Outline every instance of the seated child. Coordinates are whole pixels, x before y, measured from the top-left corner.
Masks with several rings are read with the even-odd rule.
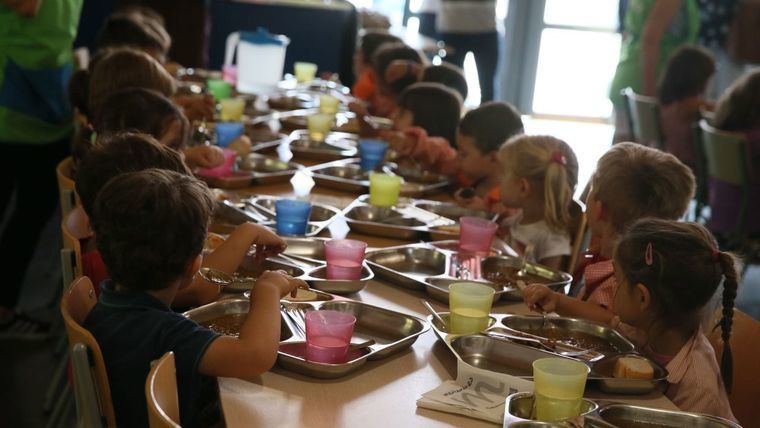
[[[729,340],[731,332],[734,302],[737,292],[737,274],[734,258],[731,254],[719,251],[716,242],[704,227],[696,223],[686,223],[650,218],[635,222],[620,240],[614,254],[618,284],[613,303],[614,312],[618,315],[613,323],[622,322],[645,332],[648,340],[640,345],[644,352],[668,370],[666,396],[683,411],[709,414],[735,421],[726,394],[732,383],[732,366]],[[719,370],[713,348],[702,331],[701,319],[712,298],[722,283],[723,316],[720,323],[724,348]]]
[[[708,50],[694,46],[684,46],[675,51],[669,59],[658,89],[658,94],[662,124],[662,130],[665,140],[665,150],[674,155],[686,165],[695,170],[696,164],[694,153],[693,130],[701,116],[700,109],[712,107],[704,98],[705,91],[708,81],[715,71],[715,62]]]
[[[360,37],[359,45],[355,51],[353,59],[354,69],[354,74],[358,77],[352,88],[352,94],[357,98],[367,101],[371,99],[375,95],[376,87],[376,78],[373,67],[373,58],[375,53],[383,44],[390,43],[401,43],[399,38],[381,30],[370,30],[365,32]]]
[[[620,143],[615,145],[599,159],[595,174],[592,178],[586,204],[587,222],[595,245],[585,264],[580,267],[573,277],[580,278],[585,282],[576,298],[552,291],[545,286],[532,284],[523,292],[523,299],[529,307],[568,316],[608,323],[614,315],[612,305],[617,283],[615,279],[612,258],[614,249],[622,233],[635,221],[647,217],[675,220],[681,218],[686,211],[695,189],[695,180],[692,171],[672,155],[636,143]]]
[[[81,167],[76,176],[76,190],[80,197],[85,216],[84,221],[93,222],[94,207],[97,196],[104,185],[112,178],[122,173],[157,168],[192,175],[178,153],[160,144],[149,136],[142,134],[121,133],[113,136],[103,136],[82,161]],[[222,244],[204,257],[203,266],[218,269],[231,274],[238,268],[250,247],[256,244],[258,256],[280,252],[286,247],[284,241],[266,228],[250,223],[244,223],[236,228]],[[199,276],[188,287],[180,291],[175,299],[175,304],[184,307],[209,303],[219,296],[220,287],[210,285]],[[84,244],[82,258],[84,274],[90,277],[96,285],[109,277],[99,253],[95,248],[96,236]]]
[[[414,64],[424,65],[425,61],[418,51],[402,43],[385,43],[378,49],[373,58],[373,68],[376,79],[376,90],[374,96],[370,99],[369,106],[369,113],[377,116],[386,117],[390,117],[395,111],[401,93],[409,86],[417,82],[417,76],[412,75],[390,81],[386,79],[386,71],[392,62],[398,60],[408,61]]]
[[[573,150],[564,141],[548,136],[521,136],[512,137],[499,149],[498,156],[501,166],[501,200],[507,206],[518,209],[517,213],[503,221],[502,228],[506,233],[505,241],[520,254],[525,254],[529,247],[533,247],[533,253],[527,255],[529,261],[537,262],[555,269],[559,268],[564,257],[569,255],[571,251],[569,228],[571,221],[569,210],[577,183],[578,163]]]
[[[460,94],[462,100],[466,100],[468,93],[468,87],[464,72],[461,68],[453,64],[447,62],[443,62],[439,65],[431,65],[424,68],[419,81],[423,82],[438,83],[455,90]]]
[[[178,292],[191,284],[201,264],[206,228],[215,205],[214,199],[205,185],[188,175],[166,170],[151,169],[117,175],[105,185],[95,201],[93,223],[99,247],[112,279],[102,284],[100,298],[85,320],[84,327],[92,333],[100,346],[107,370],[117,425],[124,427],[148,426],[144,386],[151,362],[169,351],[174,352],[181,424],[185,427],[199,426],[199,411],[204,407],[199,397],[208,377],[237,377],[251,380],[272,367],[276,360],[280,337],[280,298],[301,288],[308,288],[304,282],[279,272],[267,271],[258,278],[250,296],[250,309],[237,337],[222,335],[203,327],[170,309]]]

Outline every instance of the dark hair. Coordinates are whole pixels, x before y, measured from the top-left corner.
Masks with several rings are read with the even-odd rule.
[[[679,48],[669,58],[665,70],[659,83],[658,92],[659,101],[661,105],[666,105],[686,98],[700,95],[704,93],[708,80],[715,72],[715,60],[707,50],[696,46],[687,45]]]
[[[515,135],[522,134],[524,130],[520,112],[510,104],[502,102],[487,102],[468,112],[459,123],[459,132],[463,135],[472,137],[476,146],[482,154],[490,153],[498,150],[502,144]]]
[[[411,74],[391,82],[385,81],[385,71],[392,62],[396,60],[404,60],[423,65],[425,62],[418,51],[402,43],[386,43],[381,46],[375,54],[372,61],[374,70],[377,80],[379,89],[383,92],[395,97],[399,95],[402,91],[412,84],[417,83],[417,76]]]
[[[401,39],[385,31],[377,30],[368,30],[360,37],[359,48],[362,54],[364,63],[371,66],[373,63],[373,58],[376,52],[383,44],[390,43],[402,43]]]
[[[660,319],[670,327],[699,328],[700,312],[711,299],[723,281],[722,317],[718,325],[722,330],[724,348],[721,360],[721,372],[725,386],[730,392],[732,384],[732,358],[729,340],[731,333],[734,302],[737,292],[738,275],[733,254],[718,251],[717,243],[708,230],[699,224],[650,218],[640,220],[633,224],[618,243],[614,258],[621,273],[629,285],[642,284],[648,289],[659,312]],[[651,247],[651,258],[647,255]]]
[[[121,174],[113,178],[103,187],[95,202],[95,217],[91,219],[97,238],[97,245],[112,279],[121,286],[131,290],[160,290],[166,288],[183,275],[203,248],[208,223],[214,208],[214,199],[205,184],[191,176],[157,168]]]
[[[747,73],[728,88],[718,101],[713,119],[713,123],[716,128],[727,131],[731,131],[744,132],[760,128],[760,70],[755,70]]]
[[[81,200],[84,210],[92,219],[96,197],[106,183],[115,176],[127,172],[139,171],[151,168],[165,169],[188,175],[192,175],[179,153],[161,144],[149,135],[130,133],[120,133],[114,135],[101,137],[79,164],[75,180],[76,190]]]
[[[91,72],[102,59],[110,53],[110,50],[100,50],[91,57],[87,68],[76,70],[71,76],[69,82],[67,91],[69,100],[72,106],[77,109],[80,113],[86,116],[90,119],[90,110],[88,105],[89,101],[89,89]]]
[[[401,93],[398,104],[399,108],[411,112],[413,116],[413,125],[425,129],[429,136],[436,136],[446,138],[453,147],[455,145],[456,131],[461,114],[462,100],[456,92],[440,84],[434,83],[417,83],[409,87]]]
[[[166,55],[171,45],[171,39],[161,23],[151,16],[142,12],[129,10],[117,12],[108,17],[97,36],[96,43],[98,49],[127,46],[143,50],[154,50],[162,55]]]
[[[423,82],[438,83],[455,90],[458,92],[463,100],[467,98],[468,90],[468,85],[463,70],[455,65],[445,62],[444,62],[439,65],[434,65],[425,67],[420,81]]]

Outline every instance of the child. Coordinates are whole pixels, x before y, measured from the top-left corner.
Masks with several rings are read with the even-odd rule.
[[[731,332],[734,302],[737,292],[737,274],[733,255],[718,250],[716,242],[704,227],[696,223],[685,223],[656,219],[644,219],[634,223],[618,243],[614,256],[618,286],[614,298],[615,324],[619,321],[646,332],[647,342],[641,344],[644,352],[668,370],[668,386],[665,395],[683,411],[709,414],[735,421],[724,388],[730,389],[732,381],[732,364],[729,340]],[[722,282],[723,316],[720,323],[724,348],[719,370],[713,348],[701,330],[701,318]]]
[[[523,293],[524,300],[529,307],[557,313],[564,316],[578,317],[608,324],[614,315],[612,305],[616,284],[612,259],[614,248],[622,233],[635,221],[647,217],[675,220],[683,216],[694,193],[695,181],[692,171],[672,155],[635,143],[618,143],[600,158],[595,174],[592,178],[586,204],[586,214],[594,245],[585,264],[580,267],[574,276],[585,282],[576,299],[550,290],[544,286],[532,284]]]
[[[84,327],[91,332],[99,344],[106,366],[118,426],[148,426],[144,386],[151,362],[171,350],[175,355],[179,410],[182,426],[198,426],[201,403],[198,399],[207,376],[252,379],[271,368],[276,360],[280,337],[280,298],[307,286],[304,282],[281,273],[267,271],[258,278],[250,296],[250,309],[237,337],[221,335],[169,310],[177,293],[191,284],[200,266],[207,225],[215,204],[205,185],[193,177],[166,170],[151,169],[122,174],[110,180],[97,197],[94,208],[93,226],[98,237],[98,245],[112,279],[102,285],[100,298],[85,320]]]
[[[82,207],[90,222],[94,222],[93,216],[96,197],[107,182],[114,177],[122,173],[157,168],[192,175],[178,153],[162,145],[147,135],[126,133],[100,138],[95,146],[83,160],[76,178],[76,189],[82,202]],[[244,223],[236,228],[222,244],[203,259],[203,266],[210,267],[231,273],[237,269],[251,246],[256,244],[258,256],[280,252],[287,246],[283,240],[267,229],[251,223]],[[184,307],[208,303],[218,297],[220,291],[219,287],[210,285],[198,276],[190,286],[179,292],[174,302],[180,307]],[[83,253],[83,271],[96,285],[108,277],[103,261],[91,241]]]
[[[662,128],[665,140],[665,149],[695,171],[696,166],[693,147],[693,128],[701,116],[700,109],[713,107],[704,98],[705,89],[710,78],[715,73],[715,62],[709,52],[702,48],[694,46],[685,46],[678,49],[669,59],[665,72],[659,85],[658,96],[661,108]]]
[[[419,52],[412,48],[402,43],[386,43],[380,47],[373,57],[373,68],[375,76],[377,80],[377,88],[374,96],[370,101],[370,113],[378,116],[389,117],[393,114],[397,106],[399,96],[405,88],[417,82],[417,76],[412,74],[408,76],[390,81],[386,80],[386,71],[392,62],[398,60],[402,60],[417,64],[423,65],[425,62]]]
[[[468,91],[467,82],[463,70],[455,65],[447,62],[443,62],[439,65],[432,65],[424,68],[419,81],[423,82],[439,83],[457,91],[463,100],[467,99]]]
[[[96,42],[98,50],[121,47],[130,47],[144,51],[161,63],[165,63],[171,44],[171,38],[161,23],[154,18],[146,15],[137,10],[128,10],[126,11],[119,11],[109,16],[98,34]]]
[[[504,204],[510,207],[519,209],[515,215],[504,220],[502,226],[507,232],[506,242],[519,253],[524,253],[530,245],[535,249],[529,261],[537,262],[556,269],[560,267],[563,257],[568,256],[571,252],[569,229],[571,221],[569,209],[577,182],[578,164],[575,154],[564,141],[548,136],[518,136],[512,138],[499,149],[498,156],[501,166],[501,198]]]
[[[372,99],[375,94],[376,88],[376,78],[373,68],[373,58],[375,53],[383,44],[390,43],[402,43],[399,38],[384,31],[376,30],[367,31],[361,36],[359,45],[355,51],[353,59],[354,68],[354,72],[357,77],[356,81],[352,88],[352,94],[359,99],[367,101]]]

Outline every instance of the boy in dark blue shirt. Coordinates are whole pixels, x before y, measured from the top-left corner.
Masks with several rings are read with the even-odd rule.
[[[98,238],[97,244],[112,279],[104,283],[99,300],[83,324],[95,337],[101,347],[107,371],[118,426],[148,426],[144,387],[151,362],[169,351],[175,352],[180,414],[182,426],[198,426],[197,401],[204,375],[252,379],[272,367],[276,359],[280,328],[279,299],[306,284],[279,272],[267,272],[259,277],[251,295],[251,309],[241,329],[239,338],[219,335],[171,311],[170,306],[178,291],[188,286],[199,269],[207,225],[214,206],[214,200],[206,186],[193,177],[166,170],[150,169],[142,171],[126,173],[111,179],[99,193],[95,202],[92,225]]]

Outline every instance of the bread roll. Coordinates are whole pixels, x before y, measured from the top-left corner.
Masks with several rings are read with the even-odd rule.
[[[653,368],[649,362],[642,358],[632,357],[622,357],[616,361],[613,372],[613,377],[618,378],[638,379],[645,380],[651,380],[654,376],[654,372]]]

